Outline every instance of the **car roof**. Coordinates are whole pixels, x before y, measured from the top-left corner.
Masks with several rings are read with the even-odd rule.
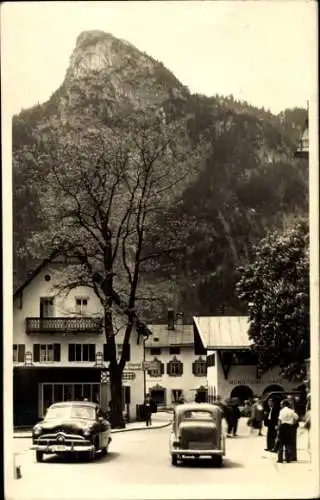
[[[57,402],[52,404],[50,407],[63,406],[80,406],[97,407],[98,405],[98,404],[93,402],[87,401],[64,401],[66,402],[60,401],[62,402]]]
[[[181,414],[187,411],[207,411],[214,412],[221,411],[221,410],[218,405],[216,405],[208,403],[184,403],[186,404],[181,404],[175,407],[175,411],[177,414]]]

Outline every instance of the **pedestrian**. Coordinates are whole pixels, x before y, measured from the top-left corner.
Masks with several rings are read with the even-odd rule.
[[[268,407],[265,413],[264,425],[267,427],[266,447],[265,451],[274,452],[277,429],[279,410],[278,406],[273,398],[269,398],[267,403]]]
[[[306,412],[304,421],[304,428],[307,430],[308,434],[307,448],[309,455],[310,453],[310,448],[311,448],[310,443],[310,439],[311,419],[311,396],[309,393],[307,397],[307,401]]]
[[[152,425],[151,414],[152,416],[151,399],[149,395],[147,395],[145,399],[145,403],[144,406],[145,410],[145,414],[146,426]]]
[[[263,406],[259,398],[255,398],[251,410],[251,431],[256,428],[258,431],[258,435],[262,437],[262,430],[264,415],[264,411]]]
[[[281,403],[281,409],[279,413],[278,420],[278,439],[279,443],[278,448],[278,458],[277,462],[282,464],[283,460],[283,450],[285,453],[285,459],[288,463],[292,461],[293,443],[293,428],[297,423],[299,418],[296,412],[291,408],[288,400],[283,400]]]
[[[293,461],[297,461],[297,434],[299,426],[299,420],[297,420],[297,422],[293,425],[292,430],[292,455],[291,460]],[[287,399],[289,403],[289,407],[295,411],[296,411],[295,399],[292,395],[288,395]]]
[[[238,421],[240,417],[239,403],[235,401],[229,400],[229,401],[226,406],[226,414],[227,426],[228,426],[227,430],[227,434],[230,438],[231,435],[236,436],[237,436]]]

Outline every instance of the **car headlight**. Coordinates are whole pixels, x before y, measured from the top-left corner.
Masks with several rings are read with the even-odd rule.
[[[83,430],[83,435],[87,437],[90,436],[91,432],[91,429],[89,428]]]
[[[35,426],[33,429],[33,435],[35,436],[39,436],[41,434],[42,428],[41,426]]]

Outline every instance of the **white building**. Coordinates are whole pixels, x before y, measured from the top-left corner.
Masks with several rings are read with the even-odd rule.
[[[175,315],[173,310],[168,310],[168,320],[167,324],[157,325],[149,325],[152,334],[145,343],[145,358],[147,363],[151,361],[151,369],[147,370],[146,377],[146,391],[160,405],[169,407],[176,402],[182,399],[185,401],[194,401],[197,392],[203,390],[206,386],[206,376],[207,372],[206,357],[194,354],[194,341],[193,326],[183,324],[183,314],[179,314]]]
[[[13,307],[13,361],[14,391],[14,425],[31,425],[43,416],[48,405],[56,401],[79,399],[99,400],[103,408],[107,409],[110,398],[109,386],[107,380],[108,356],[103,328],[101,305],[93,290],[88,287],[79,287],[71,291],[67,297],[59,295],[54,287],[53,274],[59,263],[43,263],[14,294]],[[131,420],[136,417],[136,405],[143,401],[143,342],[138,343],[138,337],[135,329],[131,336],[131,344],[123,379],[123,399],[124,411]],[[122,349],[123,331],[117,333],[117,346],[120,354]]]
[[[223,399],[231,397],[238,397],[242,401],[251,398],[255,395],[260,396],[272,391],[291,391],[296,389],[295,384],[279,376],[280,368],[275,368],[262,375],[258,374],[256,360],[250,349],[250,340],[248,336],[249,323],[247,317],[243,316],[238,317],[194,317],[194,332],[195,352],[206,353],[208,370],[207,374],[208,394],[213,399],[219,396]]]

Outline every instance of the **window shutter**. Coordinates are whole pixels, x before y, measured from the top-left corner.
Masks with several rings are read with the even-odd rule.
[[[25,354],[25,344],[19,344],[18,347],[18,362],[24,362]]]
[[[61,345],[59,343],[55,343],[53,346],[54,354],[54,361],[58,361],[58,363],[61,359]]]
[[[124,387],[125,391],[125,404],[130,404],[131,402],[131,388],[130,386],[126,386]]]
[[[68,361],[73,362],[75,361],[75,344],[68,344]]]
[[[103,350],[104,360],[105,362],[110,361],[109,356],[109,354],[107,344],[103,344]]]
[[[192,371],[193,375],[196,375],[196,362],[193,362],[192,365]]]
[[[160,362],[160,372],[162,376],[164,373],[164,363]]]
[[[96,352],[95,354],[96,347],[95,344],[89,344],[89,361],[95,361]]]
[[[179,371],[180,375],[183,375],[183,364],[181,361],[180,366],[180,370]]]
[[[33,361],[35,362],[39,362],[40,360],[40,344],[34,344],[33,347]]]

